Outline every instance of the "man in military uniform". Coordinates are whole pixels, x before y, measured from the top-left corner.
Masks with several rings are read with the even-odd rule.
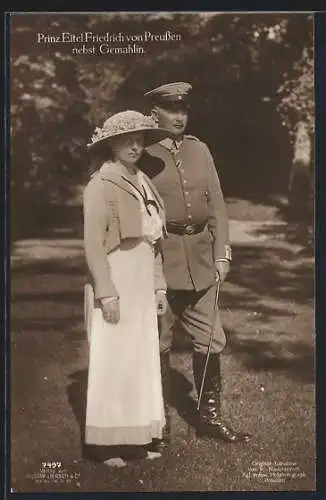
[[[192,85],[182,82],[165,84],[144,94],[149,99],[153,117],[160,127],[164,127],[173,133],[174,139],[168,138],[147,148],[147,153],[141,166],[152,179],[164,201],[167,214],[167,225],[168,237],[162,242],[163,258],[163,267],[168,286],[167,295],[168,308],[165,314],[160,317],[160,342],[162,379],[167,421],[165,441],[169,441],[169,414],[168,409],[170,364],[169,353],[172,343],[172,328],[176,318],[190,338],[193,346],[193,370],[195,385],[199,395],[212,326],[214,326],[214,332],[199,411],[197,433],[232,442],[249,440],[249,435],[237,432],[222,421],[220,396],[221,388],[220,354],[225,346],[226,340],[218,312],[213,316],[217,280],[224,281],[229,271],[231,255],[227,214],[219,180],[212,156],[206,144],[193,136],[184,134],[188,118],[188,97]]]

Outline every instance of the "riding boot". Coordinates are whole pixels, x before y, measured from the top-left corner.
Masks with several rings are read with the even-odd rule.
[[[249,441],[251,435],[234,431],[231,427],[224,422],[221,417],[221,379],[220,354],[211,353],[209,358],[201,399],[198,417],[197,435],[208,436],[218,439],[230,442]],[[194,351],[193,356],[193,371],[196,388],[199,396],[201,387],[203,374],[206,360],[206,355]]]

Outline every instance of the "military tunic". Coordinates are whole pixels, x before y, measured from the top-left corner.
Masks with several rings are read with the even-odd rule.
[[[203,290],[214,283],[215,275],[214,259],[226,258],[229,244],[229,231],[227,214],[219,180],[212,157],[206,144],[200,141],[195,137],[187,135],[174,152],[172,139],[167,139],[149,147],[147,151],[150,156],[144,157],[144,162],[140,165],[152,179],[165,204],[167,223],[194,224],[206,223],[204,230],[196,234],[177,235],[170,232],[168,239],[163,241],[162,246],[164,257],[164,270],[169,288],[185,290]]]
[[[147,148],[147,155],[143,155],[140,168],[148,174],[165,203],[168,238],[162,241],[163,267],[168,289],[169,308],[167,314],[161,318],[161,351],[169,350],[172,342],[171,328],[174,322],[173,318],[177,316],[180,323],[191,337],[195,349],[204,351],[208,343],[212,324],[212,311],[214,300],[216,270],[214,260],[230,257],[228,218],[219,179],[212,156],[206,144],[193,136],[185,135],[182,141],[176,143],[169,138]],[[218,313],[215,319],[215,342],[211,351],[221,352],[225,344],[225,337]],[[175,234],[169,231],[169,224],[203,226],[197,234]]]

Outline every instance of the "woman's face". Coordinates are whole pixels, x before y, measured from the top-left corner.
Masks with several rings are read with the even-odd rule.
[[[120,137],[112,138],[110,143],[115,159],[125,164],[133,164],[137,162],[142,154],[144,147],[144,134],[141,132],[133,132],[128,134],[123,135]]]

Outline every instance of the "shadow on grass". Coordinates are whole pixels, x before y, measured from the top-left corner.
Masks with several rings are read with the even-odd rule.
[[[69,341],[73,341],[80,330],[80,325],[84,322],[83,314],[84,298],[83,293],[84,279],[84,269],[81,259],[68,258],[59,260],[36,261],[19,263],[12,271],[11,278],[11,331],[16,333],[27,332],[45,334],[49,332],[67,333]]]
[[[67,303],[75,302],[82,305],[83,303],[83,291],[72,291],[60,291],[48,293],[36,293],[33,291],[30,293],[24,293],[12,292],[12,300],[17,301],[32,302],[36,301],[40,302],[43,300],[54,302],[54,303],[59,302],[69,302]]]
[[[53,274],[57,275],[63,273],[68,276],[74,275],[81,276],[86,275],[86,265],[83,256],[79,257],[74,257],[43,259],[45,260],[39,259],[24,261],[17,261],[11,270],[11,275],[12,279],[22,276],[27,277],[35,277],[44,274]],[[52,285],[49,282],[49,291]],[[33,288],[32,283],[30,288]]]
[[[303,255],[313,256],[314,251],[313,247],[314,205],[314,198],[312,193],[309,195],[306,189],[310,190],[307,184],[304,189],[304,193],[300,194],[296,200],[291,199],[291,194],[287,191],[284,196],[272,194],[262,201],[263,204],[274,206],[277,210],[277,218],[284,221],[285,225],[275,224],[263,226],[256,231],[257,236],[266,236],[270,238],[274,238],[283,240],[289,243],[300,245],[304,248],[300,251]]]
[[[189,425],[194,427],[196,424],[196,418],[197,414],[196,407],[196,403],[192,397],[191,398],[191,393],[193,389],[193,386],[185,376],[176,369],[171,369],[171,395],[170,402],[171,406],[175,408],[180,417]]]
[[[289,221],[286,225],[274,224],[264,225],[252,234],[258,237],[263,236],[279,240],[286,241],[289,243],[300,245],[303,247],[300,251],[300,255],[307,256],[314,256],[312,229],[312,224],[300,222]]]
[[[227,279],[227,283],[246,288],[248,293],[242,295],[238,294],[236,300],[232,300],[233,293],[229,294],[229,300],[225,299],[227,292],[222,293],[223,307],[231,307],[235,306],[240,309],[244,304],[244,308],[248,308],[248,302],[259,302],[261,298],[289,301],[299,304],[307,304],[313,300],[314,292],[314,272],[313,265],[310,260],[307,262],[298,258],[289,250],[263,247],[251,247],[238,245],[233,248],[233,259],[231,269]]]
[[[83,318],[81,314],[72,315],[67,313],[66,317],[53,318],[55,317],[35,317],[26,319],[22,317],[19,318],[13,317],[11,323],[11,331],[17,333],[27,333],[29,332],[34,333],[36,332],[43,335],[49,333],[67,331],[69,332],[69,338],[70,342],[80,340],[80,335],[81,325]]]
[[[85,434],[86,412],[87,383],[88,381],[88,369],[84,370],[80,370],[71,374],[69,377],[69,384],[67,388],[67,392],[68,400],[74,414],[77,423],[79,427],[80,433],[81,453],[83,457],[87,457],[89,451],[85,445]]]
[[[234,248],[232,268],[227,280],[231,287],[225,286],[221,293],[221,308],[250,313],[249,331],[246,332],[244,338],[241,332],[231,328],[226,332],[228,341],[227,350],[240,359],[247,370],[264,371],[281,371],[294,378],[306,383],[313,383],[314,379],[313,313],[314,285],[314,272],[312,259],[303,259],[284,249],[265,248],[238,246]],[[297,337],[295,332],[286,332],[281,329],[282,320],[291,317],[297,322],[299,330]],[[255,333],[256,327],[275,323],[275,330],[272,334],[267,332],[265,337],[257,339]],[[303,321],[302,327],[298,320],[302,306],[306,310],[307,306],[311,308],[311,328]],[[301,328],[309,328],[308,342],[303,342],[300,338],[304,332]],[[241,293],[236,290],[240,285]]]
[[[246,369],[250,371],[263,372],[281,372],[293,378],[305,383],[315,383],[315,354],[313,345],[301,342],[272,342],[264,340],[248,339],[244,339],[238,338],[236,332],[227,331],[228,342],[228,346],[227,350],[240,359]],[[282,336],[282,331],[279,335]],[[288,334],[284,333],[285,337]]]
[[[235,246],[233,250],[232,269],[222,290],[220,304],[221,308],[236,312],[249,313],[253,331],[251,336],[250,329],[244,339],[232,326],[232,317],[228,339],[228,349],[243,362],[246,369],[271,371],[281,370],[304,381],[312,381],[314,369],[314,349],[309,340],[305,344],[296,337],[295,331],[289,343],[289,336],[281,327],[263,340],[255,338],[254,327],[258,324],[274,324],[276,318],[290,318],[299,315],[302,307],[311,307],[311,324],[313,317],[313,265],[311,260],[297,258],[290,250],[276,248]],[[67,333],[67,341],[79,340],[74,335],[75,328],[83,319],[83,301],[84,263],[82,257],[57,260],[37,261],[17,265],[12,273],[12,330],[43,332],[52,330]],[[173,403],[183,415],[192,415],[193,401],[188,395],[192,386],[180,373],[174,372],[173,377],[174,394]],[[179,334],[177,344],[184,347],[184,340]],[[189,416],[190,424],[194,417]],[[189,349],[189,341],[185,345]]]
[[[20,239],[27,239],[40,238],[44,239],[51,238],[83,238],[83,210],[81,205],[74,206],[65,204],[58,205],[54,204],[44,204],[36,207],[33,213],[29,213],[28,206],[23,217],[21,213],[22,209],[19,210],[19,218],[12,216],[11,227],[11,237],[14,242]]]

